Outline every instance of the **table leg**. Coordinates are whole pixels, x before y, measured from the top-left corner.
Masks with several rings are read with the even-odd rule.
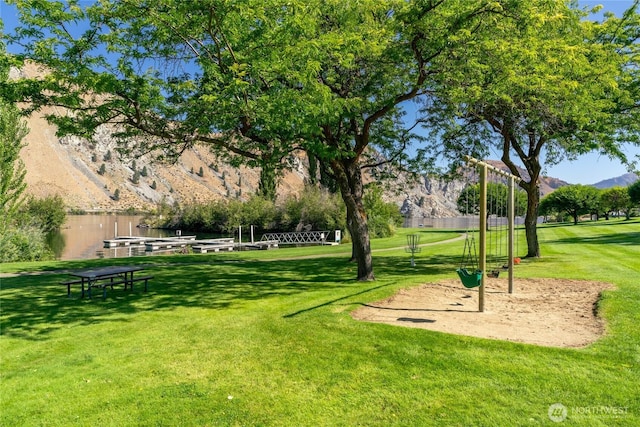
[[[95,277],[92,277],[88,278],[88,295],[89,299],[92,299],[92,294],[91,290],[93,286],[94,283],[96,283],[96,279]]]

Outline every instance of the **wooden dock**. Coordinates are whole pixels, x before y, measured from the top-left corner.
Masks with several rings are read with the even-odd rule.
[[[277,240],[262,240],[262,241],[239,243],[238,244],[241,248],[252,249],[263,250],[267,250],[271,249],[278,248],[280,242]]]
[[[196,239],[196,236],[182,236],[159,238],[161,237],[152,237],[130,236],[119,236],[114,239],[109,239],[103,240],[104,248],[113,248],[122,246],[145,245],[150,242],[181,241],[191,241]]]
[[[222,250],[233,251],[235,244],[233,238],[222,238],[218,239],[202,240],[192,246],[193,251],[197,253],[218,252]]]
[[[123,246],[128,246],[143,245],[147,238],[141,237],[128,237],[122,236],[124,237],[118,237],[114,239],[108,239],[103,241],[104,244],[104,248],[113,248]]]
[[[195,236],[186,236],[166,237],[162,238],[156,237],[120,236],[113,239],[104,240],[104,248],[112,248],[132,246],[144,246],[146,252],[151,252],[164,250],[179,249],[189,246],[196,253],[202,253],[226,251],[241,250],[267,250],[279,247],[279,240],[264,240],[253,242],[235,242],[234,238],[228,238],[206,239],[197,240]]]

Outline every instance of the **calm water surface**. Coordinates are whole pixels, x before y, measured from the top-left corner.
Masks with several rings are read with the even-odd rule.
[[[116,236],[138,236],[161,237],[174,236],[175,232],[171,230],[161,230],[136,227],[143,217],[134,215],[68,215],[66,221],[60,230],[49,235],[47,240],[49,246],[54,252],[56,259],[63,260],[124,257],[146,255],[144,247],[103,248],[105,239],[112,239]]]

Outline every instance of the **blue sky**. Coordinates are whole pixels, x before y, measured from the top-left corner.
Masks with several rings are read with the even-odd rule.
[[[545,174],[552,177],[558,178],[573,184],[594,184],[600,181],[622,175],[628,172],[625,166],[619,161],[610,159],[595,153],[581,156],[575,161],[565,161],[557,165],[546,168]],[[603,11],[611,11],[619,15],[632,5],[634,0],[579,0],[579,4],[586,7],[598,5],[603,5]],[[15,10],[3,1],[0,5],[0,17],[4,22],[5,30],[9,30],[15,23]],[[629,159],[637,158],[640,167],[640,147],[634,146],[629,146],[624,150]],[[500,154],[496,153],[491,158],[499,158]]]
[[[577,160],[572,162],[566,161],[560,164],[546,169],[546,175],[561,179],[572,184],[594,184],[600,181],[622,175],[628,172],[625,167],[618,161],[613,161],[596,153],[592,153],[578,158]],[[579,5],[589,6],[602,5],[604,10],[612,11],[617,14],[621,14],[625,10],[633,4],[633,0],[588,0],[590,1],[581,0]],[[636,156],[640,157],[640,147],[629,147],[625,151],[628,157],[632,159]]]

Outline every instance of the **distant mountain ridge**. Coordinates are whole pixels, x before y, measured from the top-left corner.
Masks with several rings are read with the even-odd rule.
[[[634,183],[640,179],[640,176],[633,173],[628,173],[623,175],[616,177],[604,180],[597,183],[593,184],[594,187],[601,189],[616,187],[626,187]]]

